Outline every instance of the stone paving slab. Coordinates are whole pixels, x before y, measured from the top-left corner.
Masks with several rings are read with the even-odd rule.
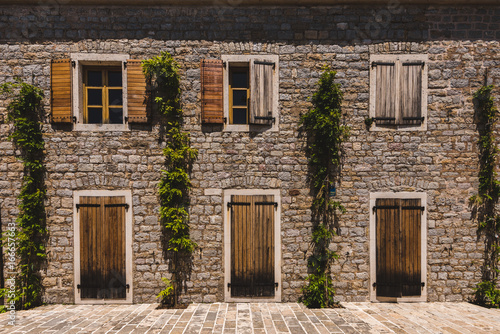
[[[344,309],[319,309],[311,310],[298,303],[215,303],[211,304],[191,304],[185,310],[157,309],[158,304],[112,305],[50,305],[16,313],[16,326],[8,325],[9,314],[0,314],[0,333],[76,333],[125,333],[136,334],[140,333],[201,334],[215,333],[262,334],[279,334],[283,333],[302,334],[357,333],[417,333],[488,334],[500,333],[500,310],[487,309],[467,303],[411,303],[401,304],[379,303],[343,303]]]

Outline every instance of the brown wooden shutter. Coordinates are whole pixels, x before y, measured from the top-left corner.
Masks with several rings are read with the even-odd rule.
[[[222,60],[207,59],[203,59],[200,64],[201,78],[201,107],[202,115],[201,113],[202,123],[213,124],[224,124],[223,105],[223,64]]]
[[[129,59],[126,64],[127,68],[127,90],[128,122],[131,123],[148,123],[149,121],[146,79],[141,66],[141,60],[133,59]]]
[[[58,60],[52,60],[51,65],[51,120],[55,123],[72,123],[72,105],[71,76],[72,71],[71,66],[71,59],[60,59]]]
[[[251,76],[250,89],[250,124],[271,124],[273,115],[273,73],[274,63],[264,61],[256,60],[251,63],[250,76]]]
[[[423,121],[421,119],[422,113],[421,114],[422,107],[422,72],[423,66],[419,63],[403,63],[402,65],[400,87],[400,111],[402,119],[402,124],[419,124]]]
[[[420,199],[401,199],[401,259],[402,275],[401,279],[402,283],[402,296],[421,296],[421,220],[422,212]]]
[[[269,297],[274,296],[275,287],[274,276],[274,214],[275,208],[273,195],[258,195],[254,196],[234,195],[231,198],[231,293],[232,297]]]
[[[252,221],[252,196],[234,195],[231,198],[231,277],[231,294],[233,297],[242,296],[247,296],[251,295],[250,289],[252,284],[253,252],[251,252],[253,240]]]
[[[80,290],[81,298],[105,299],[126,299],[125,246],[125,215],[126,205],[124,196],[116,197],[81,197],[78,206],[80,218]]]
[[[396,68],[395,64],[376,64],[376,89],[375,116],[377,125],[397,124],[396,105],[396,101],[397,97],[396,92]]]
[[[376,285],[377,296],[390,297],[400,297],[400,268],[399,245],[399,238],[400,214],[399,209],[400,203],[400,199],[377,199],[376,202]]]

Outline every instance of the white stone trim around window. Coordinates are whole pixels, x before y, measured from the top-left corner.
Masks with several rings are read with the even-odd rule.
[[[388,301],[395,302],[427,302],[427,242],[427,193],[421,192],[376,192],[374,193],[370,193],[369,204],[369,227],[370,271],[369,294],[371,302],[379,302]],[[393,297],[381,297],[377,298],[376,293],[376,289],[372,286],[376,281],[376,217],[372,208],[376,205],[376,200],[380,198],[413,199],[421,199],[421,206],[425,207],[421,217],[421,282],[425,282],[425,285],[422,290],[421,296],[413,297],[391,298]]]
[[[279,55],[222,55],[220,59],[224,62],[223,75],[223,101],[224,115],[225,119],[229,121],[229,70],[231,63],[250,63],[256,59],[275,63],[273,78],[273,105],[272,116],[275,120],[273,124],[270,127],[266,126],[243,124],[231,124],[227,121],[224,126],[224,131],[256,132],[275,131],[279,130]]]
[[[133,280],[133,263],[132,259],[133,255],[132,243],[133,223],[133,216],[132,195],[131,190],[82,190],[73,192],[73,203],[74,253],[74,288],[75,304],[132,304],[134,287]],[[129,286],[127,290],[125,299],[81,299],[77,286],[80,280],[80,223],[80,219],[76,204],[78,204],[82,196],[95,196],[104,197],[123,196],[129,207],[125,214],[125,255],[126,277],[126,281]]]
[[[71,61],[75,63],[72,67],[72,104],[73,116],[77,118],[73,128],[76,131],[128,131],[130,126],[124,121],[128,114],[127,111],[127,70],[124,64],[131,57],[127,54],[110,54],[88,53],[70,53]],[[122,70],[123,107],[123,124],[83,124],[83,67],[88,65],[107,66],[121,66]]]
[[[428,113],[428,54],[371,54],[370,58],[369,66],[370,80],[369,118],[374,118],[376,115],[376,90],[377,86],[376,67],[371,65],[374,62],[394,62],[399,64],[406,62],[423,62],[422,82],[421,101],[421,116],[425,118],[420,125],[404,125],[391,127],[385,126],[377,126],[376,122],[373,123],[370,129],[372,131],[427,131]],[[400,64],[396,67],[396,77],[400,78]],[[395,95],[398,92],[394,92]]]
[[[282,262],[281,257],[281,195],[279,189],[223,189],[223,196],[224,242],[224,302],[281,302],[282,287],[281,266]],[[275,256],[274,271],[275,269],[275,282],[278,282],[278,287],[275,291],[275,296],[268,298],[263,297],[247,298],[239,298],[231,297],[231,293],[228,289],[228,284],[231,280],[231,210],[228,209],[228,204],[231,200],[231,195],[274,195],[274,201],[278,203],[275,212],[274,240]]]

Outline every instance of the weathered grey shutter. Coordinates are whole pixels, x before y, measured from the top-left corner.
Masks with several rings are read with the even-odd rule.
[[[377,125],[390,124],[396,124],[398,116],[396,114],[396,101],[397,97],[396,93],[396,67],[394,63],[386,63],[382,64],[375,64],[376,68],[376,97],[375,116]]]
[[[222,60],[202,60],[200,65],[201,77],[201,99],[202,123],[215,124],[221,124],[224,122],[223,109],[223,64]]]
[[[402,63],[400,87],[400,112],[402,119],[402,124],[420,124],[422,121],[422,115],[421,111],[422,107],[422,74],[423,68],[422,63]]]
[[[250,124],[272,124],[273,116],[273,75],[275,64],[272,62],[257,60],[251,62],[250,76],[251,74],[250,93]]]
[[[128,118],[128,123],[148,123],[149,119],[146,92],[147,94],[146,79],[142,69],[141,60],[133,59],[129,59],[127,62],[127,96]]]
[[[58,60],[52,60],[51,65],[51,120],[55,123],[72,123],[71,93],[71,59],[60,59]]]

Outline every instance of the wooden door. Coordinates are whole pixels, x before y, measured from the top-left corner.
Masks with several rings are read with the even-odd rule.
[[[78,206],[80,218],[80,290],[81,298],[104,299],[126,299],[125,239],[125,197],[120,196],[112,197],[87,197],[81,197]]]
[[[376,204],[376,287],[377,297],[398,297],[420,296],[422,284],[421,273],[421,219],[422,211],[420,199],[377,199]]]
[[[232,195],[231,201],[231,297],[273,297],[275,289],[274,254],[274,213],[275,207],[274,196],[270,195],[249,196],[241,195]]]

